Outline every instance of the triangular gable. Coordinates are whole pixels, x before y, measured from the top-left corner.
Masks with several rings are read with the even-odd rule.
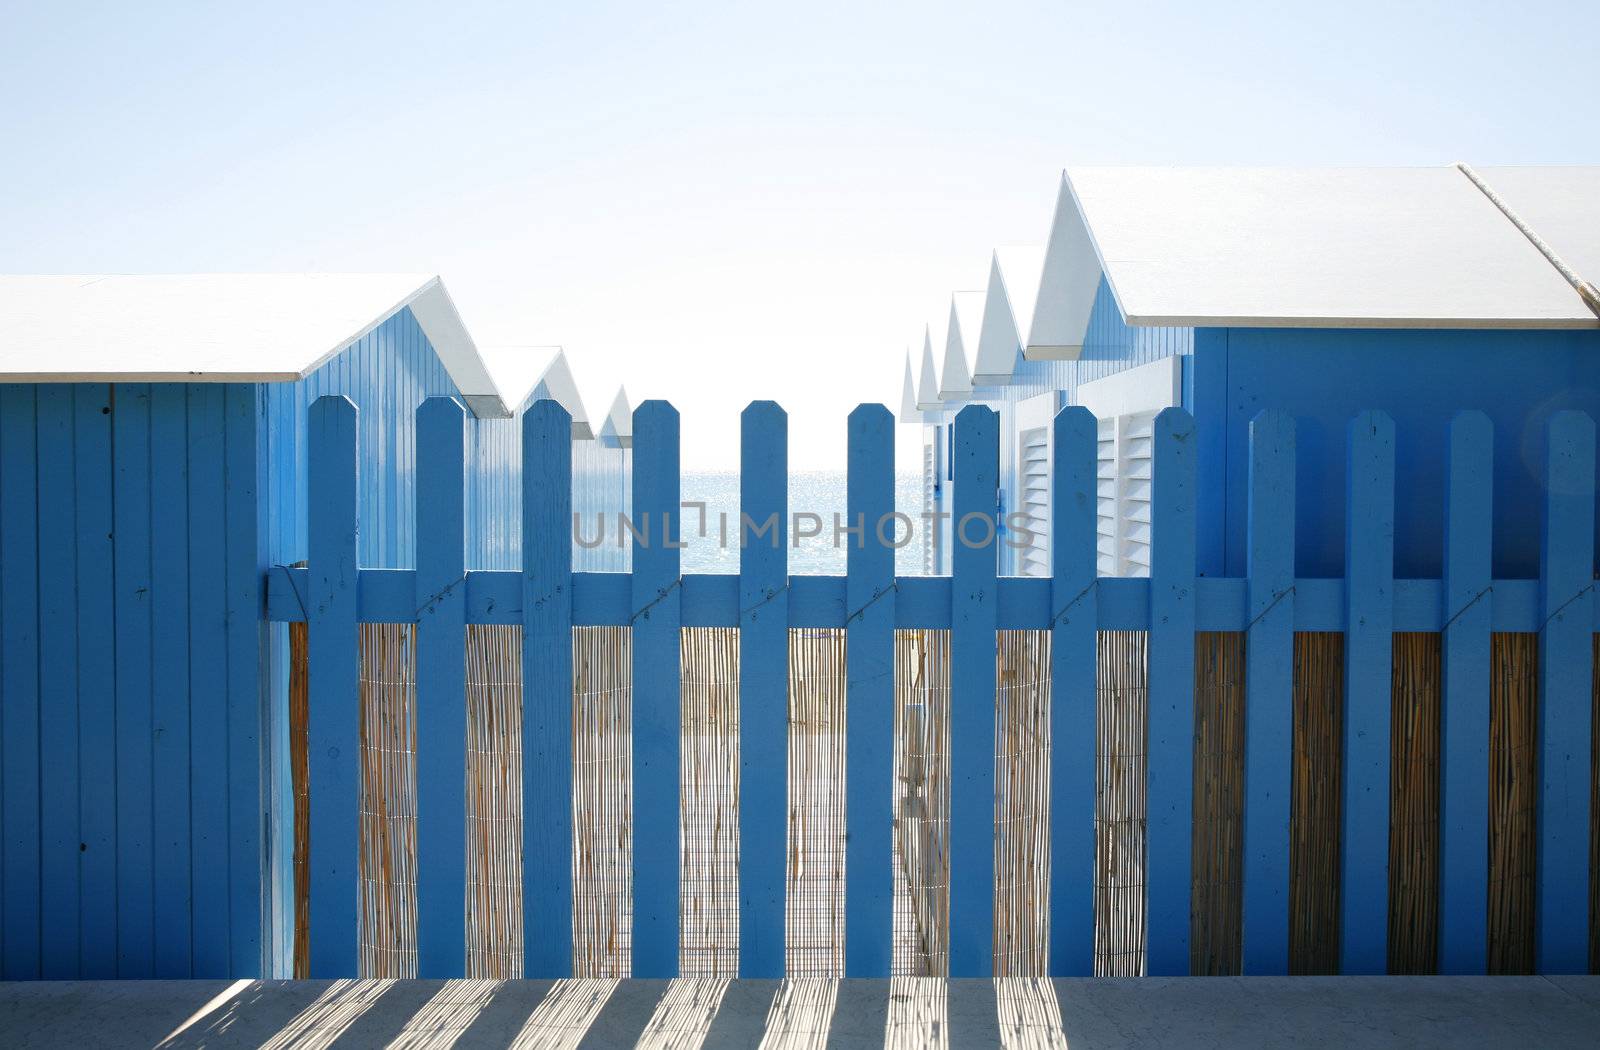
[[[948,403],[969,400],[973,393],[966,346],[970,336],[975,346],[980,324],[983,292],[958,292],[953,294],[950,313],[945,336],[944,361],[940,391],[941,398]]]
[[[1101,266],[1088,230],[1073,198],[1068,180],[1063,175],[1043,265],[1037,302],[1023,351],[1026,360],[1077,360],[1080,356],[1101,277]]]
[[[927,328],[925,327],[921,367],[917,390],[917,408],[923,412],[938,411],[943,407],[939,394],[939,385],[932,352],[931,337]]]
[[[1000,386],[1009,383],[1020,356],[1025,332],[1030,328],[1044,260],[1044,249],[1019,247],[996,249],[992,257],[979,344],[972,377],[973,387]]]
[[[908,350],[905,360],[903,387],[898,421],[903,424],[921,423],[921,415],[918,407],[911,362],[911,357]]]
[[[605,446],[615,448],[631,448],[632,438],[632,410],[624,386],[618,390],[600,430],[599,439]]]

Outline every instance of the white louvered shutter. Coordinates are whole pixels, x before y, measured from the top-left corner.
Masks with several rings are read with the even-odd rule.
[[[923,511],[925,515],[934,515],[938,510],[937,478],[938,474],[937,428],[924,429],[922,476]],[[923,537],[923,574],[931,575],[937,572],[937,551],[932,540],[931,527],[932,517],[925,517],[920,526]]]
[[[1161,410],[1181,403],[1181,361],[1176,357],[1164,359],[1085,384],[1078,388],[1078,401],[1094,412],[1098,419],[1097,500],[1097,572],[1102,576],[1149,576],[1151,558],[1153,443],[1154,420]]]

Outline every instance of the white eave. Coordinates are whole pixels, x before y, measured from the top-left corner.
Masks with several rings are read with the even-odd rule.
[[[939,384],[934,362],[930,337],[925,326],[920,375],[917,387],[917,408],[924,412],[939,412],[943,407],[939,394]]]
[[[419,274],[192,274],[188,275],[138,275],[0,276],[0,381],[38,383],[75,382],[292,382],[303,378],[408,306],[469,408],[480,417],[508,417],[507,407],[439,277]]]
[[[498,346],[485,348],[484,357],[498,385],[507,395],[507,401],[518,414],[527,409],[534,401],[547,398],[557,400],[571,417],[572,435],[575,440],[593,439],[594,435],[568,361],[562,347],[540,346]]]
[[[897,420],[902,424],[922,423],[920,411],[918,407],[910,354],[908,350],[906,356],[900,409]]]
[[[972,381],[974,388],[1002,386],[1010,382],[1027,333],[1030,329],[1038,295],[1045,254],[1044,249],[1035,247],[997,248],[992,257]]]
[[[959,402],[969,400],[973,394],[967,346],[969,341],[976,346],[981,320],[983,292],[957,292],[952,295],[951,308],[945,334],[943,367],[940,391],[941,399],[946,402]]]
[[[600,441],[608,447],[619,448],[631,448],[632,440],[632,409],[624,387],[620,387],[602,424],[599,436]]]
[[[1088,259],[1092,253],[1127,323],[1152,326],[1485,329],[1593,329],[1600,322],[1554,267],[1464,174],[1452,166],[1402,168],[1292,169],[1196,168],[1072,168],[1066,172],[1052,236],[1051,301],[1028,340],[1042,348],[1081,346]],[[1536,231],[1592,283],[1600,263],[1600,168],[1485,168],[1479,172]]]

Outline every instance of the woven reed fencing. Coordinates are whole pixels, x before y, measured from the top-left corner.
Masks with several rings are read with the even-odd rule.
[[[574,628],[574,971],[580,977],[625,977],[631,967],[631,633],[623,627]],[[361,626],[360,962],[363,976],[404,978],[417,972],[415,631],[407,624]],[[705,627],[682,632],[682,974],[731,977],[738,955],[738,631]],[[838,976],[843,957],[845,707],[843,631],[790,631],[787,970],[793,976]],[[949,947],[950,679],[948,630],[895,632],[893,973],[906,977],[946,974]],[[521,974],[521,627],[468,627],[467,850],[468,976],[504,978]],[[1049,638],[1043,631],[1004,631],[997,635],[995,972],[1013,976],[1042,976],[1047,947],[1049,787]],[[1118,631],[1099,636],[1096,831],[1096,974],[1133,975],[1145,970],[1146,633]],[[1290,884],[1292,973],[1337,973],[1344,636],[1299,632],[1295,638]],[[1192,972],[1228,975],[1239,970],[1244,726],[1244,636],[1202,632],[1196,644]],[[1441,664],[1439,634],[1401,633],[1394,636],[1390,826],[1389,969],[1424,974],[1437,968]],[[1492,644],[1488,936],[1490,973],[1529,973],[1533,970],[1538,636],[1496,633]],[[308,973],[308,811],[306,627],[290,624],[289,711],[295,842],[294,973]],[[1596,670],[1594,720],[1600,730],[1600,673]],[[1600,862],[1599,820],[1589,846]],[[1591,788],[1600,814],[1599,764]],[[1600,879],[1591,878],[1591,893],[1600,909]],[[1591,949],[1600,963],[1600,938],[1591,930]]]

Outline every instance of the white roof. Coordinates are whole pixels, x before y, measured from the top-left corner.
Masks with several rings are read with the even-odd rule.
[[[1037,247],[1007,247],[995,249],[992,258],[972,379],[974,387],[1002,385],[1010,381],[1025,333],[1030,330],[1045,258],[1045,249]]]
[[[973,391],[967,346],[977,347],[980,328],[984,293],[968,291],[953,293],[944,346],[944,360],[940,391],[941,398],[946,401],[964,401],[972,396]]]
[[[632,409],[624,387],[620,387],[602,424],[599,437],[603,444],[613,447],[630,448],[632,436]]]
[[[408,305],[470,408],[479,416],[506,416],[508,411],[442,282],[436,276],[413,274],[199,274],[155,275],[0,276],[0,382],[287,382],[301,379]]]
[[[918,407],[912,369],[911,357],[908,349],[906,354],[901,402],[898,420],[901,424],[921,423],[921,415]]]
[[[519,413],[536,400],[546,398],[557,400],[571,417],[573,438],[590,440],[594,435],[564,350],[558,346],[495,346],[484,348],[484,358],[499,389],[505,392],[506,403]]]
[[[1070,168],[1064,177],[1082,224],[1081,232],[1063,225],[1059,211],[1056,234],[1078,243],[1062,247],[1080,260],[1092,249],[1127,322],[1138,325],[1298,327],[1596,328],[1600,322],[1553,267],[1467,177],[1453,167],[1323,169],[1167,168]],[[1600,246],[1594,169],[1486,169],[1485,175],[1552,245],[1593,282]],[[1040,332],[1061,346],[1071,334]]]
[[[923,411],[938,411],[943,407],[939,392],[939,384],[933,357],[930,326],[925,325],[920,376],[917,387],[917,408]]]

